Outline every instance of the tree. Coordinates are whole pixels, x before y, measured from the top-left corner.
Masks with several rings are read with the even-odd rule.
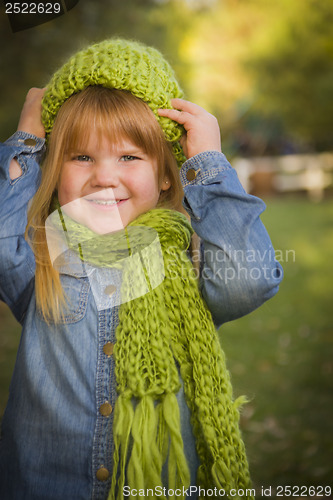
[[[333,40],[332,36],[333,14],[333,3],[329,0],[295,0],[291,2],[280,2],[282,8],[286,8],[285,12],[271,28],[270,32],[266,34],[266,40],[248,59],[248,68],[255,77],[255,92],[258,97],[255,108],[266,116],[279,116],[290,135],[305,141],[315,149],[329,149],[333,147],[332,131],[333,127],[333,101],[332,97],[333,81]]]
[[[194,19],[190,33],[183,39],[181,55],[190,67],[189,97],[219,116],[224,136],[235,153],[242,147],[241,142],[250,154],[284,153],[287,144],[294,149],[308,147],[318,150],[332,149],[333,101],[331,97],[333,82],[333,40],[331,34],[333,3],[329,0],[280,0],[274,3],[263,0],[221,0],[203,15]]]

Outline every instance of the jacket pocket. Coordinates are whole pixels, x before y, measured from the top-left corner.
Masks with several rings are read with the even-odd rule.
[[[66,304],[64,307],[63,314],[60,323],[65,324],[75,323],[83,319],[86,315],[88,298],[90,289],[89,281],[87,277],[79,278],[69,275],[61,275],[61,282],[66,298]]]

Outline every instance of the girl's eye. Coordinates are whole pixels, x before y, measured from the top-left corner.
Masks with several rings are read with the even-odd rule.
[[[75,160],[81,162],[87,162],[91,161],[91,157],[87,155],[78,155],[73,158],[73,160]]]
[[[125,161],[126,162],[130,161],[139,160],[140,158],[136,156],[130,155],[124,155],[121,157],[121,161]]]

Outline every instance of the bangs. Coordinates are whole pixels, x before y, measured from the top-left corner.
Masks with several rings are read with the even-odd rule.
[[[160,158],[163,154],[163,145],[165,141],[163,132],[154,115],[148,105],[125,90],[109,89],[99,86],[92,86],[85,89],[79,93],[72,96],[64,103],[59,112],[56,120],[62,123],[62,134],[64,138],[64,153],[84,147],[88,143],[91,130],[95,132],[99,141],[106,138],[111,145],[119,143],[126,139],[133,143],[151,158]]]

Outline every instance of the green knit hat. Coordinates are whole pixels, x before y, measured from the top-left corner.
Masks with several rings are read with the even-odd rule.
[[[183,97],[183,93],[175,77],[174,71],[159,51],[137,42],[120,39],[109,39],[91,46],[75,54],[55,73],[47,86],[43,101],[42,119],[47,138],[51,131],[57,114],[62,104],[72,95],[89,86],[100,85],[104,87],[130,91],[135,96],[147,103],[154,113],[168,141],[172,143],[175,156],[180,166],[185,160],[184,154],[178,141],[184,132],[183,127],[168,118],[160,117],[157,112],[158,109],[171,107],[170,99]]]

